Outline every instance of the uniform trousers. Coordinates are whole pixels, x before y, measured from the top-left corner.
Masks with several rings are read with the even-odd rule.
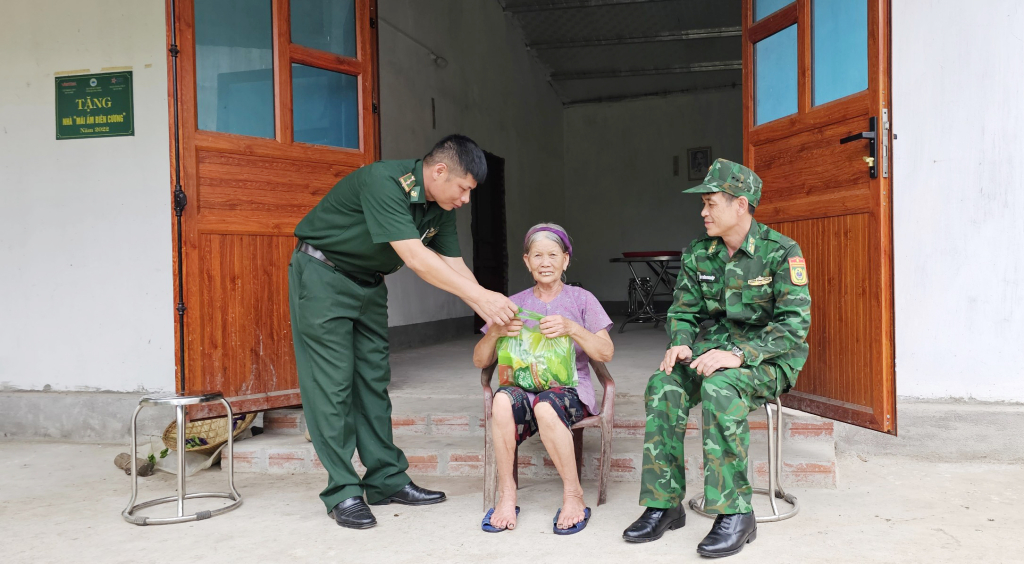
[[[392,406],[387,390],[390,380],[386,285],[363,286],[324,263],[296,249],[289,267],[289,300],[294,347],[303,408],[313,445],[320,461],[328,473],[328,484],[320,495],[328,511],[343,500],[364,494],[368,503],[379,501],[396,492],[411,481],[407,474],[408,462],[403,452],[394,444],[391,418]],[[367,470],[361,479],[352,464],[353,452],[358,450],[359,460]]]
[[[646,421],[641,482],[640,505],[655,508],[672,508],[682,503],[686,493],[684,443],[689,410],[700,401],[703,415],[702,434],[705,511],[711,514],[733,514],[751,512],[752,489],[747,475],[749,439],[748,414],[770,400],[774,400],[784,388],[782,371],[772,364],[721,370],[706,379],[684,363],[678,363],[671,373],[658,372],[650,378],[645,394],[646,408]]]

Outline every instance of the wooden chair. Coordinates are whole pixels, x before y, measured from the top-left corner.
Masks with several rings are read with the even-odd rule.
[[[591,360],[590,364],[604,391],[600,415],[589,416],[572,426],[578,475],[582,480],[583,456],[583,429],[590,427],[599,428],[601,432],[601,451],[599,459],[599,488],[598,505],[606,502],[610,470],[614,408],[615,383],[604,363]],[[483,507],[485,511],[497,503],[497,473],[491,431],[492,402],[494,393],[491,387],[491,382],[496,367],[496,363],[482,370],[481,381],[483,391],[485,436],[484,451],[484,486]],[[518,487],[518,446],[514,453],[513,477]]]

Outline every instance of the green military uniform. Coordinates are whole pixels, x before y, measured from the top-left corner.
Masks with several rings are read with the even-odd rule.
[[[319,250],[334,267],[296,248],[289,267],[289,298],[294,346],[304,411],[314,447],[329,476],[328,485],[320,495],[328,511],[345,499],[365,494],[369,503],[380,501],[408,484],[408,463],[402,451],[393,444],[390,401],[387,389],[390,378],[386,288],[382,277],[399,269],[403,263],[389,242],[419,238],[441,256],[460,257],[454,214],[425,199],[421,160],[381,161],[358,169],[342,179],[296,227],[295,236]],[[361,480],[351,462],[355,449],[367,471]]]
[[[670,373],[658,372],[651,377],[646,392],[646,428],[640,505],[657,508],[676,507],[685,498],[684,454],[683,447],[689,410],[702,402],[705,493],[705,511],[715,514],[750,513],[752,488],[747,477],[747,453],[749,445],[748,413],[792,388],[809,352],[805,339],[810,325],[810,303],[805,262],[795,241],[753,220],[744,242],[730,258],[722,238],[706,236],[695,240],[683,255],[666,327],[673,346],[690,346],[695,359],[709,350],[719,349],[743,354],[741,367],[721,370],[706,379],[681,361]],[[720,191],[747,198],[756,207],[760,197],[761,180],[746,167],[720,159],[711,168],[704,184],[686,192],[703,193]]]

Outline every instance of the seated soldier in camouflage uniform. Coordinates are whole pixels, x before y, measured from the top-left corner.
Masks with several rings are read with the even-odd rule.
[[[751,504],[752,489],[747,476],[749,433],[747,414],[792,388],[809,352],[805,339],[810,325],[810,299],[805,261],[796,242],[752,219],[761,193],[761,178],[742,165],[719,159],[712,165],[703,184],[684,192],[702,194],[704,224],[708,235],[694,241],[683,255],[667,326],[671,342],[658,372],[651,377],[646,392],[646,428],[640,502],[647,510],[623,533],[625,541],[650,542],[685,524],[684,440],[689,412],[698,402],[702,404],[705,511],[718,515],[712,529],[696,550],[705,557],[733,556],[756,537],[756,523]]]

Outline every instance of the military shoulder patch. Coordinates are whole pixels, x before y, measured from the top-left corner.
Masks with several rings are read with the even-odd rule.
[[[808,282],[805,259],[801,257],[792,257],[788,259],[789,265],[791,283],[798,286],[806,285]]]
[[[405,192],[408,193],[415,187],[416,183],[414,174],[410,173],[400,177],[399,181]]]

